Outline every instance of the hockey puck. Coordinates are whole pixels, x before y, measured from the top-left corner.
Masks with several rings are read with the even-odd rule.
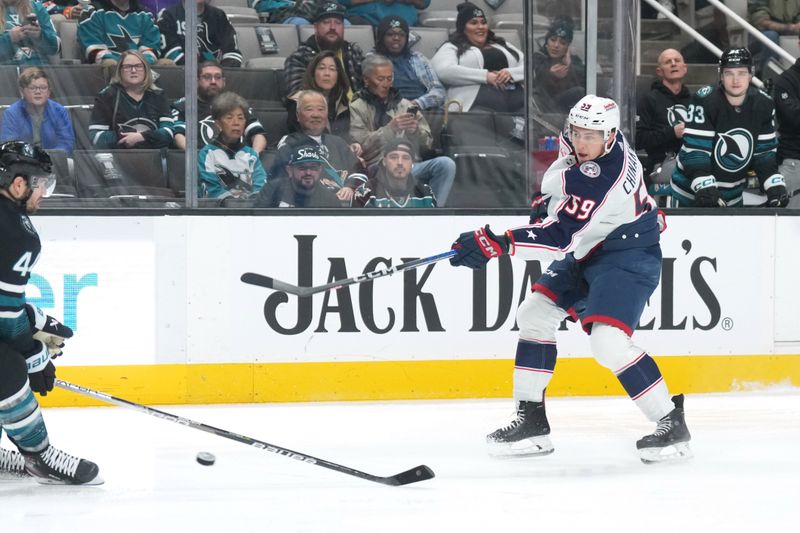
[[[196,461],[200,464],[206,466],[212,466],[215,462],[215,456],[208,452],[199,452],[196,457]]]

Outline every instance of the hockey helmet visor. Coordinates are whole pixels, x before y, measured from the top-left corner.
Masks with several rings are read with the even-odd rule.
[[[46,152],[31,144],[21,141],[8,141],[0,145],[0,186],[8,188],[17,176],[22,176],[27,180],[29,188],[33,190],[39,187],[44,187],[43,197],[50,197],[56,185],[56,177],[52,170],[52,162],[50,157]]]

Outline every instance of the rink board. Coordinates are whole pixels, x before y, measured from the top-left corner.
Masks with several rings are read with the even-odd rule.
[[[156,403],[185,403],[495,397],[509,396],[516,338],[514,310],[547,262],[505,258],[481,272],[451,268],[446,262],[303,300],[239,282],[242,273],[252,271],[299,285],[317,285],[447,250],[459,232],[488,223],[498,230],[520,224],[520,217],[406,217],[381,215],[368,217],[231,216],[227,217],[35,217],[44,248],[27,297],[77,330],[64,358],[59,360],[59,377],[131,399]],[[672,216],[662,240],[664,259],[661,283],[644,312],[634,341],[656,356],[672,389],[688,392],[724,391],[779,385],[800,385],[800,325],[796,310],[800,295],[800,217],[749,216],[731,217]],[[549,394],[561,395],[623,394],[613,375],[591,359],[587,337],[571,322],[559,332],[559,364]],[[47,397],[48,405],[82,405],[86,402],[63,393]]]

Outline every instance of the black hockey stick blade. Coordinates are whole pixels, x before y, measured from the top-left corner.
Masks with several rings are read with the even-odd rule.
[[[391,486],[401,486],[433,478],[435,474],[428,466],[422,465],[407,471],[391,476],[384,477],[371,474],[329,461],[256,439],[179,416],[144,405],[136,403],[79,385],[56,379],[54,386],[79,394],[115,405],[132,409],[148,415],[212,434],[248,445],[258,449],[306,463],[314,465],[369,481]]]
[[[309,287],[301,287],[286,283],[267,276],[250,272],[241,275],[241,281],[248,284],[267,288],[288,293],[298,296],[309,296],[314,293],[313,288]]]
[[[389,477],[381,478],[384,480],[379,482],[387,485],[400,486],[409,484],[434,478],[435,474],[428,466],[424,465],[419,466],[404,472]]]

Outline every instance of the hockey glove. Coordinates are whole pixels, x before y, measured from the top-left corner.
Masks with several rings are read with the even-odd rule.
[[[785,185],[785,180],[783,176],[779,175],[774,175],[764,182],[764,187],[767,197],[767,207],[786,207],[789,202],[789,197],[787,189]]]
[[[53,389],[56,374],[55,367],[51,361],[47,348],[42,342],[35,340],[33,349],[25,355],[31,389],[43,396]]]
[[[545,197],[539,192],[533,194],[531,205],[531,211],[529,220],[529,224],[535,224],[540,222],[548,216],[548,203],[549,197]]]
[[[510,248],[510,238],[506,235],[498,236],[493,233],[488,225],[473,232],[462,233],[450,248],[456,250],[457,254],[449,259],[452,266],[466,266],[473,269],[482,269],[489,260],[508,253]]]
[[[39,308],[31,304],[26,304],[26,311],[30,322],[34,331],[33,338],[42,342],[48,349],[51,358],[54,359],[61,355],[65,340],[73,336],[73,331],[67,326],[61,323],[56,319],[47,315]]]
[[[724,207],[725,205],[722,200],[718,189],[716,185],[713,185],[708,187],[702,188],[695,192],[695,207]]]

